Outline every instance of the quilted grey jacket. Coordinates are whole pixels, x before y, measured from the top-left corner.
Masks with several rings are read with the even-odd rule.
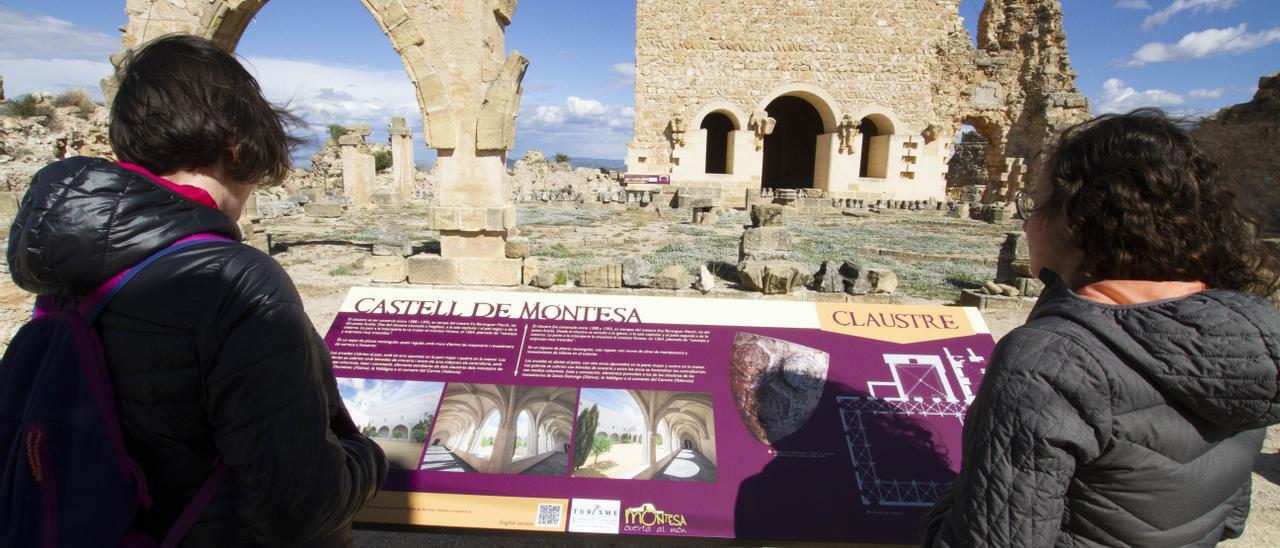
[[[1260,450],[1266,426],[1280,421],[1280,312],[1264,301],[1239,291],[1211,290],[1176,299],[1126,306],[1099,305],[1078,297],[1049,272],[1048,285],[1025,325],[1008,334],[997,346],[974,404],[965,418],[962,472],[924,522],[923,541],[926,546],[1209,546],[1241,534],[1249,509],[1251,467]]]

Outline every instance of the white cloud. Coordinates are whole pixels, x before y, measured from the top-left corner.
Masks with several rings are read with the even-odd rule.
[[[1167,7],[1152,14],[1145,19],[1142,25],[1143,30],[1149,30],[1166,23],[1176,14],[1186,11],[1194,13],[1218,11],[1224,11],[1232,8],[1239,3],[1239,0],[1176,0]]]
[[[1117,0],[1115,4],[1116,8],[1124,9],[1143,10],[1148,10],[1153,9],[1147,1],[1148,0]]]
[[[20,59],[75,60],[107,62],[111,54],[123,49],[119,38],[78,26],[66,21],[43,15],[24,12],[0,6],[0,59]]]
[[[612,65],[610,71],[614,76],[610,84],[615,87],[629,87],[634,85],[636,72],[636,68],[634,63],[619,63]]]
[[[564,152],[572,156],[611,159],[619,159],[625,155],[626,142],[631,140],[634,110],[631,106],[607,105],[596,99],[570,96],[561,105],[547,105],[525,104],[518,119],[517,138],[517,151],[536,147],[546,152]]]
[[[1127,112],[1142,107],[1165,107],[1181,105],[1185,102],[1183,97],[1175,93],[1158,89],[1139,91],[1116,78],[1112,78],[1104,82],[1101,94],[1096,97],[1094,103],[1096,111],[1100,113],[1111,112]]]
[[[1220,99],[1224,96],[1225,88],[1206,89],[1194,89],[1188,92],[1189,97],[1197,99]]]
[[[1137,50],[1125,66],[1140,66],[1151,63],[1196,59],[1214,56],[1240,54],[1258,49],[1280,40],[1280,27],[1253,33],[1247,32],[1247,23],[1235,27],[1220,29],[1208,29],[1187,34],[1175,44],[1157,43],[1148,43]]]
[[[426,415],[435,413],[437,404],[441,395],[442,383],[430,382],[356,379],[338,378],[339,391],[354,422],[361,427],[369,425],[378,426],[392,426],[400,424],[410,427]]]
[[[588,118],[601,116],[607,113],[608,109],[596,99],[584,99],[572,96],[566,100],[567,110],[571,116],[581,118]]]
[[[103,98],[98,82],[114,73],[109,58],[111,54],[122,49],[119,39],[100,32],[78,26],[66,21],[43,15],[25,12],[0,6],[0,75],[4,75],[6,95],[12,97],[35,92],[59,92],[74,88],[84,89],[97,99]]]

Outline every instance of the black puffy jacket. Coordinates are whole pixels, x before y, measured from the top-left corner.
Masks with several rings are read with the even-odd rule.
[[[349,538],[352,515],[380,488],[387,467],[381,450],[367,438],[335,425],[349,421],[337,390],[327,349],[303,311],[301,300],[289,277],[275,261],[258,250],[238,243],[220,242],[193,246],[163,257],[142,271],[111,301],[97,323],[114,386],[127,447],[144,471],[155,506],[139,515],[135,524],[160,538],[208,476],[219,456],[230,466],[230,477],[185,540],[184,546],[301,545],[333,544]],[[147,178],[102,159],[73,158],[47,166],[36,175],[11,229],[7,255],[14,282],[34,294],[81,295],[182,237],[203,232],[239,239],[237,224],[217,210],[196,203]]]
[[[1072,293],[1050,272],[1047,287],[1024,326],[1013,331],[998,343],[977,397],[965,418],[962,472],[925,521],[925,546],[1209,546],[1241,534],[1248,514],[1252,465],[1260,451],[1267,426],[1280,421],[1280,312],[1263,300],[1237,291],[1211,290],[1176,299],[1133,305],[1111,306],[1092,303]]]

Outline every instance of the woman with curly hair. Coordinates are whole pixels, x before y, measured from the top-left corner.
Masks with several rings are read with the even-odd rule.
[[[923,541],[928,546],[1208,546],[1241,535],[1249,509],[1251,468],[1268,426],[1280,420],[1280,312],[1265,299],[1276,291],[1276,263],[1259,248],[1257,225],[1237,208],[1230,182],[1216,178],[1216,165],[1202,155],[1191,135],[1154,109],[1124,115],[1105,115],[1067,130],[1051,154],[1033,194],[1018,198],[1019,215],[1024,219],[1032,270],[1047,284],[1027,323],[1000,340],[964,426],[962,472],[925,521]]]

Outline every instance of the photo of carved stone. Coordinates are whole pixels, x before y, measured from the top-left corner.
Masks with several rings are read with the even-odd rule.
[[[736,406],[748,430],[762,443],[771,444],[796,432],[809,419],[817,405],[824,388],[829,364],[829,355],[824,352],[788,341],[747,333],[736,333],[731,361],[730,382]]]

